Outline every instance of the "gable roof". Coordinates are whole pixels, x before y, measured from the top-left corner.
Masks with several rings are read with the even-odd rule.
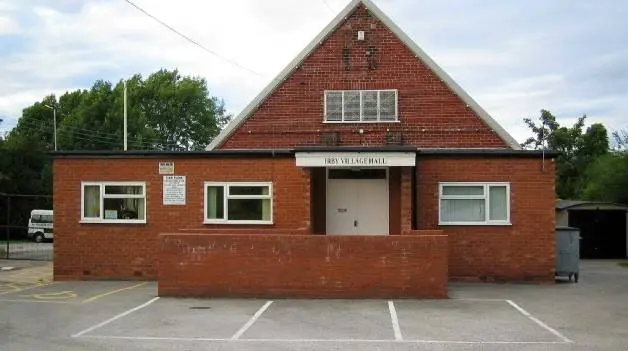
[[[274,79],[243,109],[241,113],[232,120],[205,149],[212,150],[223,144],[254,112],[301,64],[308,57],[350,16],[361,2],[367,10],[380,21],[406,45],[412,53],[449,87],[459,98],[473,110],[486,125],[493,129],[496,133],[510,148],[519,150],[522,146],[502,127],[475,101],[409,37],[370,0],[352,0],[299,54],[296,58],[291,61],[283,71]]]

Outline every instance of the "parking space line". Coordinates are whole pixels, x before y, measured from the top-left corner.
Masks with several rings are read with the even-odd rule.
[[[388,300],[388,305],[392,323],[393,328],[394,332],[395,340],[400,341],[404,340],[403,339],[401,332],[399,323],[394,303],[391,299],[389,302]]]
[[[159,297],[156,297],[140,305],[128,310],[113,317],[95,325],[73,335],[74,338],[79,337],[85,334],[104,326],[114,321],[132,313],[146,307],[159,299]]]
[[[100,294],[96,295],[82,301],[81,303],[89,303],[104,297],[124,291],[134,289],[142,286],[147,284],[149,282],[144,282],[137,284],[123,288],[118,289],[110,291]]]
[[[550,332],[562,340],[567,343],[573,343],[573,341],[566,337],[556,330],[552,328],[532,315],[524,309],[515,303],[511,300],[506,300],[508,304],[509,304],[523,315],[533,321],[537,324]]]
[[[403,340],[381,339],[236,339],[214,338],[190,337],[158,337],[148,336],[144,337],[138,336],[117,336],[95,335],[85,335],[84,338],[103,339],[133,340],[144,341],[185,341],[196,342],[200,341],[211,342],[259,343],[357,343],[410,344],[441,344],[445,345],[450,344],[475,345],[489,344],[508,345],[552,345],[565,344],[568,342],[562,341],[467,341],[445,340]]]
[[[267,309],[273,302],[274,301],[267,301],[253,316],[250,320],[234,334],[230,339],[232,340],[236,340],[240,338],[255,322]]]

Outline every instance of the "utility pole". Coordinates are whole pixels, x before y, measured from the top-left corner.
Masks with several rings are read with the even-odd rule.
[[[124,99],[123,97],[124,102],[124,106],[123,119],[124,119],[123,126],[124,151],[127,151],[127,84],[125,79],[124,81]]]
[[[56,106],[52,106],[45,104],[44,105],[45,107],[52,110],[53,112],[53,121],[54,145],[54,151],[57,151],[57,140],[56,121]]]

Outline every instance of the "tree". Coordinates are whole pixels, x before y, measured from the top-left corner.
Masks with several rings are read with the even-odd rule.
[[[541,110],[540,121],[538,126],[530,117],[523,120],[533,133],[533,137],[529,138],[521,145],[525,148],[534,149],[546,148],[560,153],[556,161],[556,193],[559,198],[581,198],[582,190],[588,178],[586,170],[599,156],[604,155],[609,151],[608,135],[605,127],[601,124],[592,124],[583,134],[583,129],[586,119],[586,115],[579,117],[572,127],[560,126],[555,117],[548,110]]]
[[[4,141],[1,135],[0,136],[0,165],[2,165],[5,154]],[[5,168],[0,168],[0,182],[7,178],[7,175],[1,171]],[[4,120],[0,118],[0,125],[3,121]]]
[[[628,133],[625,129],[613,132],[616,145],[615,149],[596,159],[594,163],[587,169],[587,182],[584,187],[583,192],[583,198],[589,200],[600,200],[628,204]]]
[[[628,130],[623,130],[615,131],[612,134],[619,150],[628,150]]]
[[[14,138],[32,138],[37,139],[37,146],[41,145],[45,149],[53,149],[54,132],[53,119],[53,111],[45,106],[57,106],[55,95],[50,95],[43,98],[41,102],[36,102],[22,111],[22,116],[18,121],[17,125],[8,135],[7,140]],[[57,114],[57,124],[64,116]]]
[[[133,150],[203,150],[230,119],[230,115],[226,114],[223,100],[210,96],[205,80],[197,77],[181,76],[178,71],[161,70],[152,74],[145,80],[138,73],[127,80],[128,114],[128,149]],[[119,150],[123,148],[123,122],[124,80],[114,84],[98,79],[90,89],[67,92],[57,99],[52,95],[24,109],[17,127],[12,131],[13,135],[36,135],[45,149],[51,150],[53,138],[52,111],[44,105],[55,106],[57,113],[57,138],[59,150]]]
[[[13,135],[0,143],[0,193],[7,194],[50,194],[52,187],[52,176],[45,170],[50,168],[51,161],[45,150],[41,148],[41,141],[32,136]],[[25,227],[27,223],[28,215],[33,208],[51,208],[50,198],[40,197],[21,197],[13,199],[11,203],[9,217],[5,216],[8,204],[8,198],[0,195],[0,210],[1,216],[0,223]],[[26,230],[13,229],[12,234],[23,236]]]
[[[140,113],[149,126],[154,131],[158,141],[154,146],[159,149],[190,150],[203,150],[217,134],[230,117],[226,115],[223,101],[210,96],[204,79],[189,77],[182,77],[177,70],[172,71],[160,70],[147,78],[143,83],[137,103],[140,107]]]
[[[541,114],[539,119],[541,123],[538,127],[531,118],[524,118],[524,122],[532,131],[534,136],[529,138],[524,143],[520,144],[525,148],[530,149],[539,149],[543,147],[545,142],[548,140],[548,136],[553,134],[559,127],[559,125],[556,121],[556,118],[549,111],[545,110],[541,110]]]
[[[597,159],[591,167],[587,170],[589,181],[584,188],[583,193],[583,198],[589,200],[600,200],[628,204],[628,153],[624,152],[610,153]]]

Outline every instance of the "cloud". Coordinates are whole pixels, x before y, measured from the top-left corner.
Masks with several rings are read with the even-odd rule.
[[[21,29],[18,23],[18,22],[11,18],[4,16],[0,16],[0,36],[19,33]]]

